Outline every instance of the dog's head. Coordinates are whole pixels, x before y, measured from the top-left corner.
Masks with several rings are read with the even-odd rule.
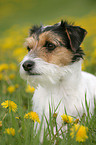
[[[44,84],[45,81],[47,85],[49,82],[54,84],[61,80],[67,73],[69,71],[68,66],[72,65],[73,63],[82,59],[84,54],[82,48],[81,50],[80,46],[87,32],[85,30],[78,26],[74,26],[69,24],[65,21],[66,22],[62,21],[61,22],[54,25],[44,26],[46,27],[40,26],[41,27],[35,26],[31,29],[30,30],[29,36],[26,40],[26,46],[28,50],[28,54],[26,55],[21,63],[20,72],[22,78],[27,80],[32,84],[36,83]]]

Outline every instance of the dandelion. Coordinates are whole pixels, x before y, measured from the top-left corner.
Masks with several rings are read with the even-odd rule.
[[[13,128],[6,128],[4,132],[4,133],[14,136],[15,134],[15,129]]]
[[[35,90],[33,86],[32,88],[29,84],[25,90],[27,93],[33,93]]]
[[[75,125],[70,129],[71,131],[70,136],[73,138],[76,134],[76,141],[79,142],[83,142],[88,138],[87,134],[88,128],[82,125],[77,124],[73,124]]]
[[[18,111],[17,110],[17,106],[13,101],[7,100],[5,102],[1,103],[1,106],[3,106],[3,108],[9,108],[9,112],[11,112],[11,110],[14,112]]]
[[[21,119],[19,117],[15,117],[17,119]]]
[[[15,90],[15,86],[9,86],[7,89],[9,93],[13,93]]]
[[[2,121],[0,121],[0,127],[2,127]]]
[[[15,74],[10,74],[9,77],[11,80],[15,78]]]
[[[65,114],[64,114],[62,115],[61,116],[62,120],[66,123],[72,123],[73,122],[73,118],[72,117]]]
[[[36,112],[32,112],[32,111],[24,115],[24,118],[28,119],[28,118],[34,121],[35,122],[36,120],[39,124],[40,122],[39,117],[37,113]]]
[[[8,69],[8,65],[6,64],[0,64],[0,72],[1,72]]]

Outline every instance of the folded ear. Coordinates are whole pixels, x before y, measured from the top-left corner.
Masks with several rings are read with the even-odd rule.
[[[65,32],[67,35],[69,42],[69,44],[71,48],[75,53],[76,51],[80,46],[84,38],[87,33],[88,32],[84,29],[78,26],[68,25],[67,22],[65,22],[61,21],[61,26],[64,28]]]

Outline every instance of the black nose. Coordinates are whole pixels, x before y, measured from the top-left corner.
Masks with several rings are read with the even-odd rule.
[[[28,71],[32,70],[35,64],[35,62],[30,60],[26,61],[25,61],[22,66],[23,66],[24,70],[27,71]]]

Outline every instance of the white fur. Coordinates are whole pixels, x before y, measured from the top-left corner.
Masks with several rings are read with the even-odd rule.
[[[75,62],[67,66],[62,67],[56,66],[58,65],[48,63],[43,60],[39,58],[36,58],[33,53],[32,55],[31,53],[27,55],[26,55],[22,62],[21,61],[20,73],[22,78],[27,80],[28,82],[31,86],[35,85],[36,86],[37,85],[33,98],[33,110],[38,113],[41,118],[43,111],[47,117],[49,113],[49,103],[53,105],[56,108],[59,102],[61,101],[57,111],[58,113],[58,120],[60,123],[61,117],[60,117],[64,112],[65,114],[65,109],[63,108],[66,108],[68,116],[69,115],[74,116],[78,116],[78,110],[81,115],[82,115],[84,111],[82,106],[82,102],[83,104],[85,109],[85,92],[86,94],[88,105],[90,101],[90,112],[92,112],[94,107],[94,96],[96,99],[96,77],[86,72],[81,71],[81,60],[77,62]],[[27,60],[31,60],[35,62],[35,66],[33,70],[31,71],[34,73],[38,73],[41,75],[31,76],[27,75],[22,66],[22,64]]]

